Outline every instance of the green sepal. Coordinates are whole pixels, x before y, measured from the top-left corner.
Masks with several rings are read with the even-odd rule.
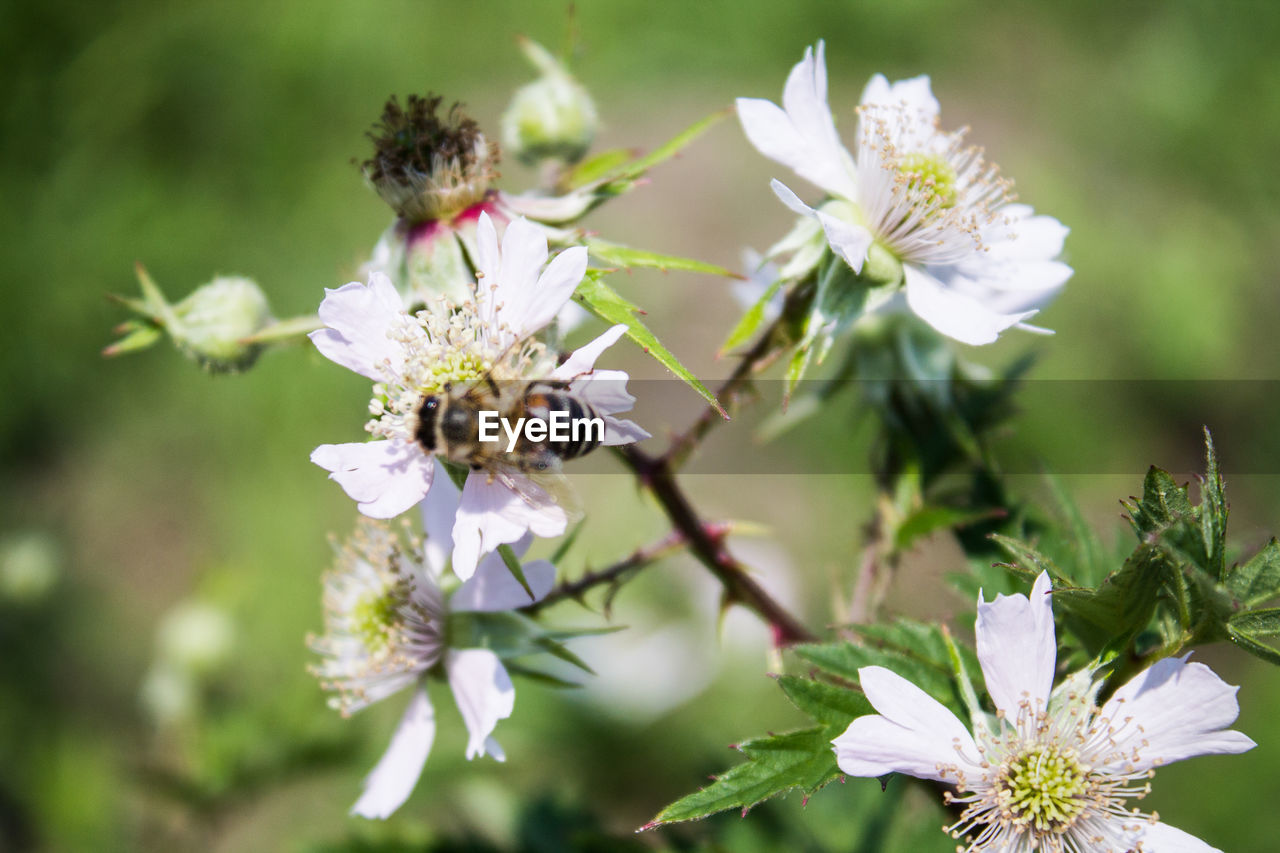
[[[602,281],[603,270],[589,270],[575,292],[574,299],[607,322],[615,324],[621,323],[627,327],[627,336],[667,369],[691,386],[697,393],[727,419],[727,414],[713,393],[702,384],[657,338],[637,316],[640,309],[622,297]]]
[[[1280,596],[1280,544],[1274,536],[1262,549],[1244,564],[1233,567],[1227,574],[1226,587],[1236,599],[1247,608]]]

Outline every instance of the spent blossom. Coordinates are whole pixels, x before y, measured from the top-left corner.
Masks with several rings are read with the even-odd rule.
[[[1053,687],[1057,651],[1048,574],[1041,573],[1028,596],[1002,596],[989,603],[979,597],[976,630],[978,656],[988,692],[997,710],[993,720],[976,720],[973,733],[943,705],[915,685],[882,666],[859,669],[860,684],[878,714],[859,717],[833,743],[839,769],[853,776],[876,777],[895,772],[950,784],[958,793],[945,796],[964,810],[950,833],[967,841],[964,853],[1044,850],[1053,853],[1187,853],[1215,848],[1130,806],[1147,795],[1155,767],[1200,755],[1241,753],[1256,745],[1249,737],[1226,728],[1238,717],[1237,691],[1205,666],[1182,657],[1161,660],[1120,687],[1100,709],[1095,702],[1101,684],[1088,669]]]

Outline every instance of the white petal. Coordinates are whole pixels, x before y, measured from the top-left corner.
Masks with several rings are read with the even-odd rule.
[[[561,535],[567,526],[569,514],[556,504],[552,496],[532,482],[519,483],[524,494],[518,494],[497,476],[490,482],[488,473],[473,470],[467,478],[453,529],[454,548],[452,565],[455,575],[465,580],[471,577],[482,554],[495,550],[500,545],[516,542],[528,532],[543,538]]]
[[[507,672],[494,652],[482,648],[447,652],[445,664],[449,683],[469,734],[466,756],[469,760],[486,753],[487,742],[499,720],[509,717],[513,711],[515,691]]]
[[[871,233],[864,227],[843,221],[829,214],[813,209],[798,198],[791,189],[776,179],[771,182],[771,187],[777,196],[789,209],[798,214],[815,218],[822,227],[828,244],[839,255],[844,259],[855,272],[860,272],[873,239]]]
[[[347,494],[357,502],[362,513],[371,518],[391,518],[411,508],[426,496],[432,483],[433,461],[417,445],[396,439],[318,446],[311,455],[310,461],[331,472],[329,477],[339,483]]]
[[[473,576],[462,584],[449,601],[450,611],[489,612],[511,610],[526,606],[544,598],[554,586],[556,571],[554,565],[544,560],[535,560],[521,565],[525,578],[534,594],[532,598],[514,577],[499,554],[491,553],[482,558]]]
[[[754,147],[767,157],[793,169],[798,175],[833,194],[852,199],[856,190],[849,154],[840,143],[827,102],[824,46],[820,41],[816,57],[812,49],[806,49],[804,58],[791,70],[784,88],[783,109],[763,99],[740,98],[737,102],[737,110],[744,132]]]
[[[1109,767],[1145,769],[1200,755],[1241,753],[1257,745],[1242,733],[1225,729],[1238,717],[1237,687],[1226,684],[1208,666],[1190,662],[1184,657],[1161,660],[1119,688],[1098,714],[1099,725],[1109,725],[1118,755]]]
[[[375,767],[365,779],[363,792],[350,813],[368,818],[384,819],[393,813],[408,797],[416,784],[431,748],[436,728],[434,710],[424,689],[420,688],[414,693],[386,751]]]
[[[981,345],[994,342],[1002,331],[1033,316],[1035,311],[1001,314],[983,305],[978,299],[947,287],[927,272],[911,265],[905,265],[904,272],[908,304],[913,312],[940,333],[966,344]]]
[[[602,353],[625,333],[627,328],[625,324],[617,324],[607,330],[592,341],[574,351],[565,361],[554,370],[550,378],[558,380],[570,380],[588,373],[593,369],[595,362]]]
[[[616,370],[592,370],[589,374],[580,377],[570,385],[571,392],[589,404],[601,414],[614,414],[628,411],[634,406],[635,398],[625,389],[630,376],[624,371]]]
[[[460,499],[460,492],[446,472],[438,480],[434,481],[421,506],[423,519],[424,541],[424,558],[427,566],[437,578],[443,574],[446,563],[453,550],[452,530]]]
[[[821,211],[817,211],[816,215],[824,230],[829,245],[856,273],[860,272],[873,240],[871,232],[864,227],[846,222]]]
[[[1217,848],[1213,847],[1195,836],[1161,822],[1157,822],[1147,827],[1142,837],[1142,853],[1223,853]]]
[[[319,316],[328,328],[312,332],[309,336],[319,351],[332,361],[376,381],[386,379],[385,363],[398,366],[404,358],[400,345],[388,337],[388,332],[403,318],[404,308],[399,295],[387,276],[381,273],[372,273],[368,287],[358,282],[352,282],[337,289],[328,289],[319,309]]]
[[[479,217],[476,229],[476,260],[479,276],[477,297],[482,316],[487,321],[492,321],[493,304],[492,295],[500,280],[501,266],[501,255],[499,251],[495,226],[487,212],[482,212]]]
[[[957,781],[957,771],[976,777],[983,771],[974,762],[978,757],[977,748],[968,730],[950,711],[918,687],[890,670],[876,666],[859,669],[859,681],[866,695],[879,714],[856,718],[845,732],[832,741],[840,769],[850,775],[870,777],[899,772],[925,779]]]
[[[975,629],[977,652],[987,689],[997,708],[1011,722],[1018,720],[1020,703],[1028,701],[1033,712],[1047,710],[1056,662],[1056,645],[1052,607],[1050,599],[1051,582],[1047,573],[1041,572],[1034,584],[1029,598],[1020,594],[1006,596],[998,594],[993,602],[985,602],[980,592]]]
[[[575,246],[564,250],[551,260],[537,280],[536,284],[531,292],[519,327],[521,336],[531,335],[549,324],[569,302],[576,288],[585,274],[588,258],[587,248]]]

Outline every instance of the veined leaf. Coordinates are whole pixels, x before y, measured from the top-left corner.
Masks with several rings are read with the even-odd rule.
[[[1203,482],[1200,510],[1201,529],[1207,563],[1205,567],[1214,579],[1221,581],[1226,576],[1225,543],[1228,511],[1224,488],[1211,435],[1207,427],[1204,431],[1206,450],[1206,474]]]
[[[692,259],[642,250],[595,238],[586,238],[585,243],[590,253],[601,261],[623,268],[652,268],[665,272],[673,270],[693,272],[737,278],[742,276],[720,266]]]
[[[623,298],[601,280],[602,271],[590,269],[574,294],[575,299],[603,319],[614,324],[621,323],[627,326],[627,335],[666,368],[687,383],[724,417],[728,416],[713,393],[702,384],[656,337],[637,316],[638,308]]]
[[[617,170],[633,157],[633,152],[627,149],[611,149],[599,153],[581,162],[569,173],[567,185],[570,189],[580,187],[594,182]]]
[[[777,680],[783,691],[797,708],[811,717],[817,722],[843,729],[856,717],[875,712],[864,694],[846,687],[841,687],[814,679],[782,674]]]
[[[915,511],[899,524],[894,535],[894,546],[896,550],[902,551],[910,549],[917,541],[941,529],[960,527],[991,518],[996,513],[992,509],[970,510],[945,506],[925,506]]]
[[[741,744],[738,749],[749,759],[716,778],[712,784],[669,805],[644,828],[649,828],[668,823],[699,819],[730,809],[747,810],[761,801],[796,788],[810,795],[840,775],[830,741],[830,732],[825,728],[813,728],[794,732],[752,739]]]
[[[1280,543],[1273,537],[1265,547],[1244,564],[1233,568],[1227,575],[1226,585],[1230,592],[1246,606],[1253,606],[1280,595]]]

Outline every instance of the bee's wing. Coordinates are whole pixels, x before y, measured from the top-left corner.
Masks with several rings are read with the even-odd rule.
[[[513,491],[532,507],[542,506],[552,501],[565,511],[570,522],[577,521],[583,514],[581,503],[575,491],[561,470],[559,458],[547,453],[545,467],[533,468],[526,466],[520,467],[505,462],[490,466],[490,470],[498,480]]]

